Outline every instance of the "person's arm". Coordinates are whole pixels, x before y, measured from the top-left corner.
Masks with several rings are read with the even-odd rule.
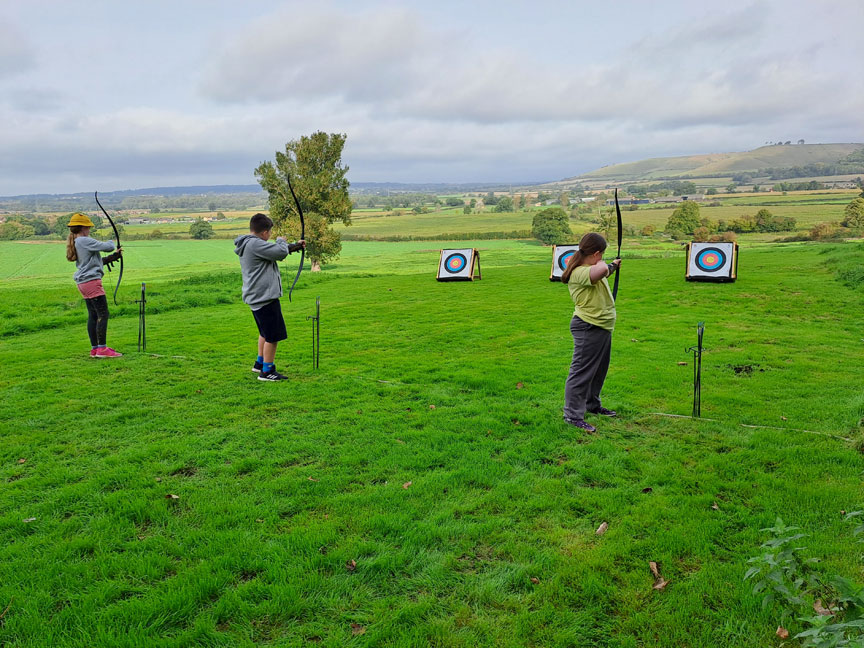
[[[80,237],[76,239],[76,244],[81,246],[84,250],[92,252],[109,252],[114,250],[115,246],[114,242],[110,240],[106,241],[100,241],[91,237],[84,236],[86,237]]]
[[[270,244],[259,239],[260,243],[256,244],[254,251],[256,255],[262,258],[273,261],[281,261],[290,253],[289,246],[286,240],[282,237],[278,237],[272,244]]]

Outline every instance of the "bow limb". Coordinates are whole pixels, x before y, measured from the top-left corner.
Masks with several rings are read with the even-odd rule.
[[[113,220],[102,205],[98,198],[98,191],[93,193],[97,204],[110,223],[114,232],[117,248],[120,249],[120,239],[118,230]],[[116,306],[118,305],[117,298],[117,292],[122,279],[124,267],[124,262],[122,252],[121,252],[119,257],[120,265],[120,270],[113,295],[113,300]]]
[[[302,208],[291,183],[290,175],[286,174],[287,183],[297,209],[300,218],[301,226],[301,233],[300,240],[305,240],[305,222]],[[301,249],[301,256],[299,266],[293,282],[289,290],[289,302],[291,302],[292,292],[302,271],[305,259],[305,247]]]
[[[615,205],[617,217],[617,228],[618,232],[617,243],[617,252],[616,259],[621,260],[622,229],[622,217],[618,199],[618,190],[616,187],[615,192]],[[613,300],[617,300],[617,295],[621,270],[620,271],[620,264],[616,271],[612,292]]]

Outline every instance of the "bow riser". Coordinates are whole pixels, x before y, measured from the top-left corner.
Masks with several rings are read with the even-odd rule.
[[[114,232],[117,248],[120,249],[120,239],[118,230],[113,220],[102,205],[98,198],[98,192],[94,192],[94,196],[97,204],[110,223]],[[121,252],[119,259],[120,263],[120,271],[113,295],[113,299],[115,306],[118,305],[117,298],[117,291],[122,280],[124,265],[123,256]]]

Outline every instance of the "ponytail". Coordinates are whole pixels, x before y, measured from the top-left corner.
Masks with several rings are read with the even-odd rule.
[[[77,250],[75,245],[75,241],[81,233],[82,226],[70,226],[70,232],[67,239],[66,250],[66,257],[68,261],[73,262],[78,260]]]
[[[568,283],[572,273],[578,266],[582,265],[585,259],[598,251],[603,252],[607,248],[607,243],[604,237],[598,233],[591,232],[584,235],[580,241],[578,246],[578,250],[571,256],[561,276],[562,283]]]

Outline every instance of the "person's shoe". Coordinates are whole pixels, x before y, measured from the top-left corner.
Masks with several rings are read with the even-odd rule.
[[[90,356],[91,358],[95,358],[97,353],[97,349],[93,348],[90,351]]]
[[[617,412],[606,408],[601,406],[597,411],[591,413],[598,415],[609,417],[617,417]]]
[[[255,361],[251,370],[252,372],[259,373],[263,370],[263,363],[258,363],[260,362]]]
[[[273,381],[288,380],[288,377],[279,373],[274,368],[269,371],[260,371],[257,379],[261,381]]]
[[[589,433],[594,433],[597,428],[583,420],[576,420],[565,418],[564,419],[565,422],[576,427],[584,430]]]
[[[94,357],[101,358],[122,357],[122,354],[109,347],[104,347],[96,350]]]

